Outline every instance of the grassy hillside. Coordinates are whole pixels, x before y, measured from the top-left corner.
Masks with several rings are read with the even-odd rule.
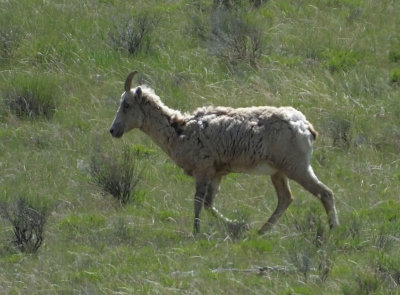
[[[243,294],[398,294],[400,284],[400,34],[400,1],[344,0],[302,1],[296,0],[266,1],[259,7],[252,6],[254,1],[232,0],[230,9],[223,6],[226,1],[157,1],[86,0],[82,1],[9,0],[0,2],[0,207],[0,294]],[[319,201],[292,182],[294,201],[277,226],[269,233],[259,237],[256,232],[275,209],[277,199],[268,177],[233,174],[225,178],[215,204],[228,217],[245,221],[251,226],[248,232],[235,232],[203,212],[201,234],[192,236],[194,182],[172,163],[144,134],[134,131],[117,140],[112,139],[108,130],[118,106],[124,79],[132,69],[141,72],[133,83],[150,85],[168,106],[187,112],[204,105],[250,106],[257,105],[291,105],[302,111],[320,133],[314,149],[312,164],[316,173],[335,193],[341,226],[333,231],[328,230],[326,215]],[[16,200],[22,200],[46,218],[42,245],[36,252],[16,246],[14,229],[4,211],[18,212]],[[124,157],[129,154],[139,181],[127,204],[122,204],[96,182],[96,171],[111,170],[112,162],[126,168]]]

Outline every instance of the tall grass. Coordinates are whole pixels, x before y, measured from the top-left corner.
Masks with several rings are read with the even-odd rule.
[[[57,79],[49,75],[33,74],[23,74],[15,77],[5,85],[2,91],[4,109],[5,109],[19,117],[24,118],[32,118],[43,117],[47,119],[51,118],[56,110],[58,100],[61,95],[61,88],[58,83]]]

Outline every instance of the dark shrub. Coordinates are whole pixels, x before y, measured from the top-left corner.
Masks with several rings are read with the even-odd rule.
[[[155,18],[146,14],[145,14],[134,17],[126,17],[119,20],[115,22],[114,28],[109,34],[109,41],[112,47],[116,48],[115,49],[124,51],[132,55],[136,54],[140,50],[148,50],[150,45],[150,32],[154,29],[156,22]]]
[[[95,183],[101,187],[104,191],[109,193],[123,204],[125,204],[129,202],[134,194],[137,185],[139,181],[139,177],[137,173],[136,163],[130,151],[126,149],[121,156],[118,157],[114,155],[106,155],[101,152],[95,152],[91,159],[90,166],[90,173]]]
[[[23,198],[19,198],[8,204],[4,203],[0,204],[0,216],[7,220],[12,224],[15,237],[14,244],[23,252],[35,253],[42,244],[43,240],[44,226],[46,222],[46,216],[43,209],[36,209]]]

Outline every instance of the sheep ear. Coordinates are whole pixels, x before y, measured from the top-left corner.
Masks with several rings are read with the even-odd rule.
[[[126,92],[129,92],[131,88],[131,85],[133,77],[137,74],[137,71],[134,71],[130,73],[127,77],[125,83],[124,88]]]
[[[142,89],[139,87],[137,87],[136,92],[136,94],[140,99],[142,95]]]

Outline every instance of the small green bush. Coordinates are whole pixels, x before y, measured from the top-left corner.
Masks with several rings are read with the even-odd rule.
[[[359,57],[360,54],[356,52],[349,50],[336,50],[330,49],[323,52],[322,56],[325,61],[326,66],[327,66],[331,73],[332,72],[343,71],[347,71],[358,63]]]
[[[47,75],[38,75],[26,74],[17,76],[7,85],[3,91],[3,103],[10,112],[21,118],[35,118],[42,117],[49,119],[52,117],[56,110],[57,104],[57,100],[60,90],[56,79]]]
[[[400,68],[395,68],[390,71],[390,82],[393,84],[400,84]]]

